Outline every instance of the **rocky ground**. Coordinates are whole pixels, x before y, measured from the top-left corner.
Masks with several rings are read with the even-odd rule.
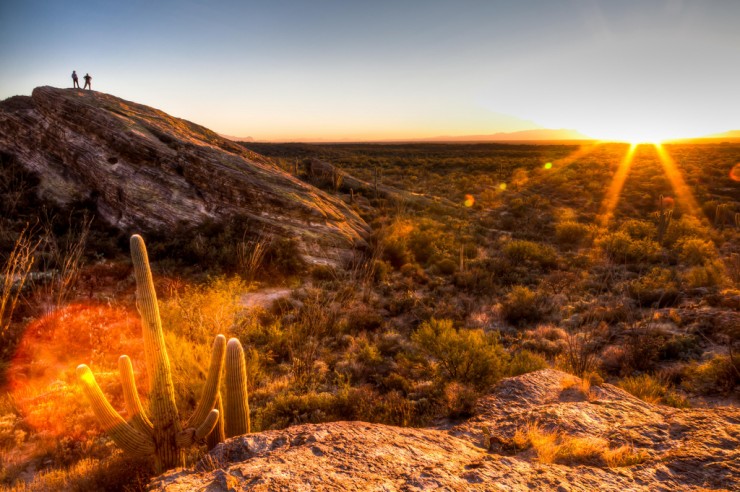
[[[543,370],[504,380],[478,402],[473,416],[465,422],[424,429],[403,428],[360,422],[339,422],[298,426],[234,438],[216,447],[196,469],[172,471],[153,481],[150,489],[175,491],[298,490],[577,490],[582,491],[605,490],[736,490],[740,483],[740,410],[736,408],[680,409],[648,404],[609,384],[588,388],[573,376],[554,370]],[[595,438],[612,449],[625,445],[644,458],[641,463],[630,466],[609,467],[604,464],[563,464],[543,462],[534,449],[513,445],[515,432],[535,423],[547,431],[558,431],[569,436]]]

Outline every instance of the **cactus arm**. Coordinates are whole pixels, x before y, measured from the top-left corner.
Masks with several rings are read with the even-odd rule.
[[[123,393],[127,411],[132,420],[133,427],[146,434],[151,435],[153,427],[142,405],[138,395],[132,365],[128,356],[122,355],[119,359],[119,370],[123,389]]]
[[[218,423],[220,414],[218,410],[212,409],[198,428],[188,428],[178,433],[177,438],[177,445],[181,448],[186,448],[203,439],[211,433]]]
[[[220,391],[217,395],[216,409],[219,411],[219,418],[217,424],[207,437],[207,445],[209,450],[214,448],[218,444],[225,440],[224,413],[221,394]]]
[[[214,340],[209,369],[204,387],[203,388],[200,400],[194,412],[187,422],[184,426],[185,428],[198,427],[203,424],[216,404],[222,377],[225,354],[226,340],[224,336],[219,333]]]
[[[158,471],[184,465],[184,453],[177,446],[176,440],[178,432],[182,430],[175,401],[175,393],[171,373],[170,364],[165,344],[154,285],[145,244],[140,235],[132,235],[130,243],[132,260],[137,287],[136,292],[137,305],[142,319],[142,327],[147,368],[150,384],[150,396],[149,415],[154,428],[153,436],[157,450],[155,468]]]
[[[139,456],[147,456],[155,453],[155,444],[149,436],[137,430],[128,424],[110,404],[102,392],[88,366],[82,364],[77,367],[76,371],[79,380],[96,416],[103,427],[111,436],[118,446],[128,453]]]
[[[226,437],[233,437],[250,432],[250,420],[247,389],[246,367],[243,349],[238,339],[233,338],[228,341],[226,352],[226,402],[224,419]]]

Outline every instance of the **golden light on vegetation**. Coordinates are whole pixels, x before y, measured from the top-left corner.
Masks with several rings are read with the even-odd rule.
[[[500,183],[499,188],[501,191],[505,191],[507,188],[507,184],[505,183]]]
[[[109,382],[108,374],[115,376],[116,358],[110,355],[122,350],[136,355],[142,353],[141,341],[136,334],[140,330],[138,317],[125,309],[98,305],[72,304],[38,319],[29,325],[8,370],[10,393],[24,414],[26,423],[36,431],[54,436],[68,436],[80,439],[97,426],[89,413],[85,411],[85,402],[74,380],[74,360],[81,360],[94,365],[101,370],[98,378],[107,389]]]
[[[602,227],[606,226],[613,216],[616,207],[618,203],[621,192],[633,161],[635,152],[637,145],[632,144],[623,159],[622,159],[612,180],[606,195],[602,203],[601,209],[602,211],[600,221]]]
[[[464,203],[465,207],[471,207],[474,205],[475,201],[475,199],[473,195],[467,194],[466,193]]]
[[[668,153],[662,144],[655,144],[654,146],[657,152],[665,174],[674,192],[674,195],[691,214],[702,219],[703,213],[681,173],[672,157]]]

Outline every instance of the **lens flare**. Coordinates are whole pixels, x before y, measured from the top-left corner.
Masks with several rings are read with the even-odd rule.
[[[544,169],[548,170],[552,168],[553,164],[551,162],[548,162],[544,165]]]
[[[632,164],[637,144],[632,144],[629,148],[625,156],[620,163],[612,179],[610,186],[602,203],[601,210],[600,221],[601,227],[606,227],[612,218],[620,197],[621,192]]]
[[[87,433],[99,429],[76,382],[75,367],[81,362],[92,364],[104,371],[98,372],[98,382],[105,388],[115,391],[120,391],[116,366],[118,353],[143,354],[143,345],[140,335],[140,321],[135,312],[122,308],[94,305],[72,304],[49,314],[29,324],[26,328],[15,355],[8,370],[9,389],[24,417],[24,421],[36,431],[51,435],[84,439]],[[141,383],[146,386],[143,375],[139,375],[142,379]]]
[[[729,175],[730,179],[736,182],[740,182],[740,163],[736,163],[730,171]]]
[[[467,194],[466,193],[464,203],[465,207],[471,207],[474,205],[475,201],[475,199],[473,195]]]

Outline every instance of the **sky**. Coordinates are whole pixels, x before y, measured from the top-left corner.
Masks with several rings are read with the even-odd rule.
[[[13,95],[29,95],[36,86],[71,87],[70,72],[91,73],[93,89],[157,108],[227,135],[275,141],[348,140],[377,140],[487,134],[545,128],[569,128],[599,139],[649,140],[698,136],[740,128],[740,1],[734,0],[545,0],[397,0],[387,1],[319,0],[301,1],[151,0],[79,1],[3,0],[0,4],[0,100]]]

